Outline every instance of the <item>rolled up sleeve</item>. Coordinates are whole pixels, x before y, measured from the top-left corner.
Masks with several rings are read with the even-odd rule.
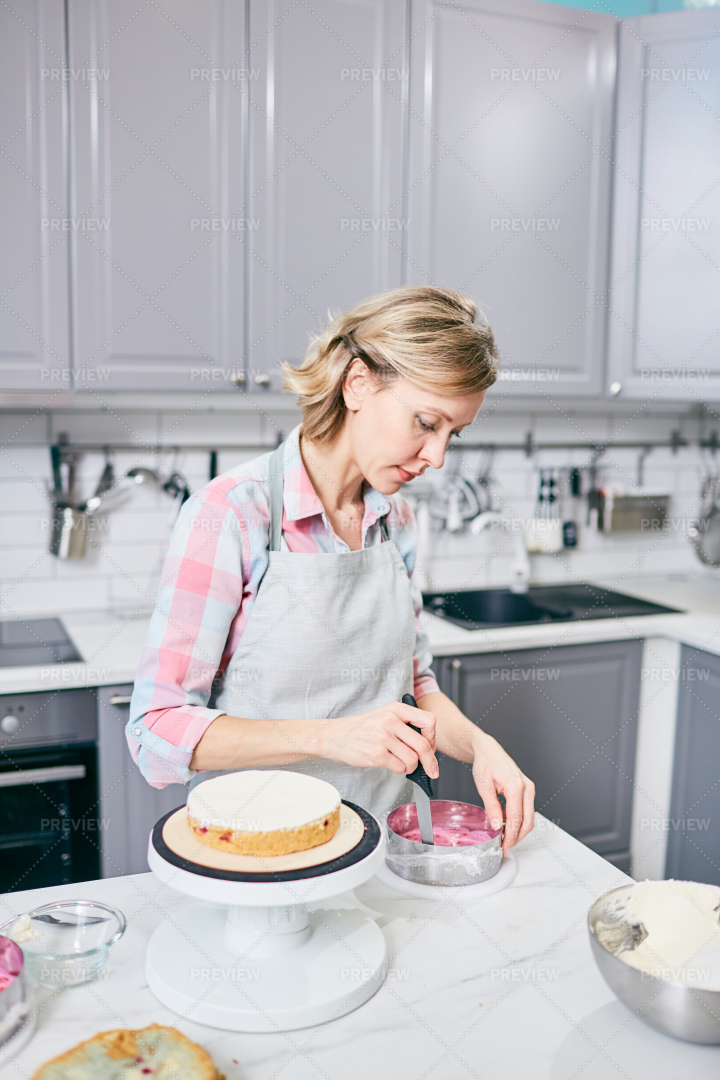
[[[208,707],[215,676],[229,662],[224,650],[243,601],[243,552],[249,550],[243,516],[237,506],[227,501],[221,484],[214,484],[186,501],[173,531],[163,569],[156,602],[134,686],[126,735],[131,754],[150,786],[162,788],[172,783],[187,783],[196,773],[189,765],[195,748],[209,726],[224,711]]]

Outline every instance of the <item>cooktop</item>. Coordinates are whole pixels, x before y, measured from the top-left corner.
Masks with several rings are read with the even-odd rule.
[[[67,633],[60,619],[54,618],[44,619],[0,620],[0,667],[28,666],[83,661]]]

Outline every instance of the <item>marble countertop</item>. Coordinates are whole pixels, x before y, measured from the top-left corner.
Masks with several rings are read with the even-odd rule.
[[[149,614],[138,617],[103,612],[67,613],[48,613],[59,616],[84,661],[50,665],[0,668],[0,693],[4,694],[133,683],[149,625]]]
[[[720,1048],[694,1046],[669,1039],[641,1023],[617,1000],[602,979],[592,959],[585,919],[590,905],[600,894],[630,879],[541,816],[535,831],[515,849],[519,869],[514,882],[503,892],[465,906],[451,891],[443,901],[409,899],[372,879],[354,892],[356,902],[372,915],[385,934],[390,959],[387,980],[373,999],[351,1014],[327,1024],[285,1034],[249,1035],[225,1032],[197,1024],[190,1013],[180,1018],[159,1003],[147,987],[143,969],[148,937],[164,917],[189,902],[150,873],[0,896],[0,922],[40,904],[65,897],[91,898],[117,905],[128,918],[128,930],[111,954],[105,978],[83,987],[48,993],[40,1003],[37,1029],[31,1041],[2,1072],[3,1080],[26,1080],[40,1064],[104,1029],[175,1023],[187,1036],[205,1046],[229,1080],[272,1080],[276,1078],[342,1080],[401,1078],[507,1077],[511,1080],[601,1080],[612,1077],[640,1080],[716,1079],[720,1071]]]
[[[469,631],[426,613],[422,617],[429,634],[431,650],[436,656],[489,652],[632,638],[664,637],[720,655],[720,580],[698,574],[670,575],[594,579],[595,584],[631,594],[653,602],[682,609],[683,613],[508,627],[497,629]],[[149,615],[130,616],[117,613],[89,612],[60,615],[84,662],[32,667],[0,668],[0,693],[6,694],[88,686],[116,685],[133,682],[147,630]]]

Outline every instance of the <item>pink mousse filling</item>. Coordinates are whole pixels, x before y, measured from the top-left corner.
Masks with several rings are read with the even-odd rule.
[[[470,830],[463,826],[433,826],[433,837],[435,846],[468,846],[484,842],[493,839],[493,834],[483,830]],[[422,842],[419,826],[402,834],[407,840]]]

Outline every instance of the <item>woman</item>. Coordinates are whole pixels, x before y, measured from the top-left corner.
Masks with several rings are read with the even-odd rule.
[[[482,732],[438,689],[421,621],[422,599],[412,581],[415,519],[398,492],[411,479],[442,464],[450,438],[472,423],[496,374],[496,349],[490,328],[475,323],[475,304],[449,289],[403,288],[370,299],[338,318],[311,345],[300,369],[284,365],[285,387],[298,395],[304,420],[277,449],[214,479],[184,505],[172,537],[132,699],[127,735],[132,755],[153,787],[189,781],[192,786],[220,772],[259,767],[296,769],[331,781],[346,798],[379,816],[414,797],[407,776],[421,761],[430,777],[438,777],[435,749],[473,765],[473,776],[495,828],[503,818],[498,793],[506,797],[505,852],[532,830],[534,787],[493,738]],[[408,691],[416,696],[418,710],[399,702]]]

